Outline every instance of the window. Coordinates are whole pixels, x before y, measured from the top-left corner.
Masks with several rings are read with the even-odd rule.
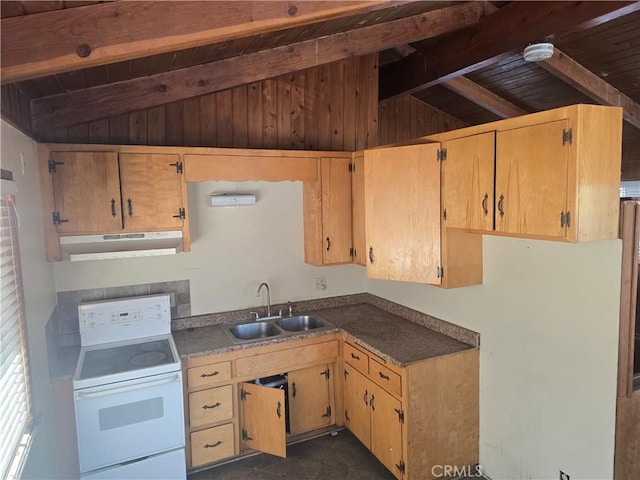
[[[6,188],[14,183],[4,180],[6,171],[2,170],[2,182],[3,192],[0,201],[1,236],[0,245],[1,295],[0,343],[0,439],[0,477],[11,478],[19,474],[25,456],[26,442],[33,418],[31,408],[24,308],[24,301],[18,240],[17,217],[12,195],[6,195]]]

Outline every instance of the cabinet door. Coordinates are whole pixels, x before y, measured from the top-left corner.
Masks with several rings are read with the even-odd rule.
[[[184,219],[180,217],[180,213],[184,206],[182,198],[182,174],[178,172],[176,165],[180,159],[178,155],[155,154],[119,154],[122,197],[122,205],[125,229],[129,231],[159,230],[168,229],[182,229]]]
[[[446,151],[446,160],[442,165],[442,192],[445,227],[493,231],[494,179],[494,169],[495,135],[494,131],[482,134],[450,140],[442,145]]]
[[[354,262],[359,265],[366,266],[366,248],[365,225],[364,178],[364,152],[358,152],[354,154],[352,165],[352,222]]]
[[[367,378],[350,366],[345,364],[344,369],[344,411],[345,426],[369,449],[371,445],[370,417],[369,404],[369,382]]]
[[[55,209],[61,221],[56,227],[57,233],[83,233],[116,232],[122,230],[122,223],[117,154],[112,152],[51,152],[51,159],[55,164],[55,170],[51,175],[53,185]]]
[[[290,432],[293,435],[307,432],[334,424],[333,389],[330,384],[333,380],[333,365],[322,365],[294,371],[288,373],[289,396]]]
[[[351,229],[351,176],[349,170],[350,158],[330,158],[321,158],[322,194],[323,258],[323,264],[351,263],[352,234]]]
[[[242,437],[245,447],[282,457],[286,457],[286,435],[284,390],[265,387],[250,383],[243,383],[241,393],[244,421],[242,428]]]
[[[569,144],[563,145],[563,130],[568,129],[568,120],[561,120],[552,122],[505,131],[496,133],[496,231],[524,236],[565,237],[566,228],[561,222],[561,214],[566,214]]]
[[[400,416],[402,406],[400,401],[396,399],[372,382],[370,386],[371,432],[371,451],[398,479],[402,478],[403,474],[402,427]]]
[[[367,275],[372,278],[439,284],[440,250],[440,166],[437,160],[437,153],[440,143],[365,150],[365,200],[366,238],[368,249]]]

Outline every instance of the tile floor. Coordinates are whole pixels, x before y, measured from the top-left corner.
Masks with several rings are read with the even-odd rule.
[[[309,441],[287,446],[287,459],[263,454],[188,475],[188,480],[268,480],[276,479],[299,480],[395,480],[394,476],[347,430],[340,430],[335,438],[328,434]]]

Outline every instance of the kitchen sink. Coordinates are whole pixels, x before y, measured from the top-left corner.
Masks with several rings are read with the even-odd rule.
[[[230,333],[238,340],[251,340],[267,338],[279,335],[281,331],[274,323],[266,322],[253,322],[232,326],[234,327],[229,328]]]
[[[306,315],[297,316],[282,318],[275,321],[275,323],[285,331],[298,331],[311,330],[324,327],[325,323],[314,316]]]

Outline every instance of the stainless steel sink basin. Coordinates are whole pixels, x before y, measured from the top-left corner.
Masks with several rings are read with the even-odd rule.
[[[237,340],[250,340],[273,337],[280,334],[281,330],[272,323],[268,322],[254,322],[232,326],[229,330],[230,332]]]
[[[316,317],[308,315],[304,315],[300,316],[297,316],[282,318],[275,321],[275,323],[285,331],[298,331],[311,330],[324,327],[325,323]]]

